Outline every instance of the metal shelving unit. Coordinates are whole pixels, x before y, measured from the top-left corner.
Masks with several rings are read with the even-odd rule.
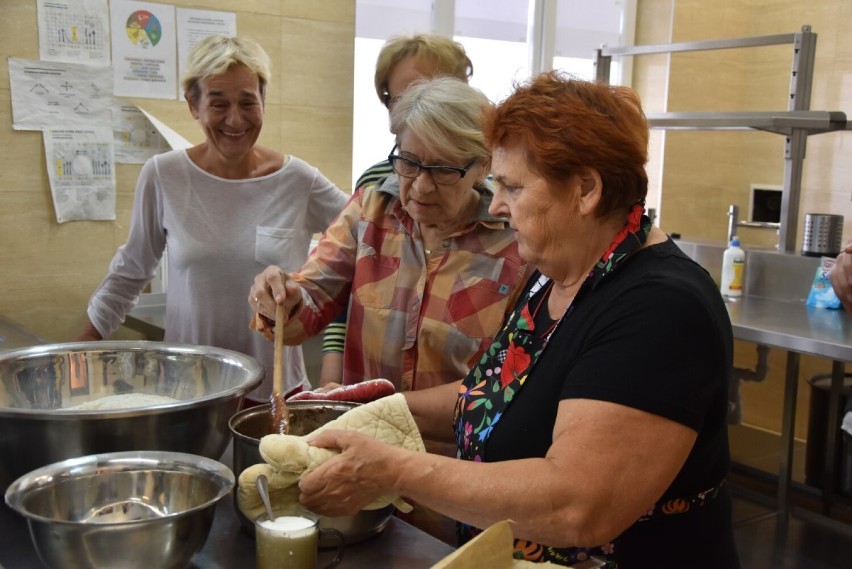
[[[727,49],[792,44],[793,51],[788,107],[786,111],[728,113],[722,112],[648,114],[649,127],[676,130],[758,130],[783,135],[786,141],[784,156],[785,164],[779,230],[779,251],[795,253],[803,164],[808,136],[835,131],[852,130],[845,113],[838,111],[809,111],[817,35],[806,24],[798,33],[715,40],[608,48],[604,46],[596,52],[596,77],[598,81],[608,82],[612,57]]]
[[[597,51],[596,72],[598,81],[608,82],[611,56],[623,56],[756,47],[787,44],[793,45],[788,110],[773,112],[724,112],[647,114],[649,125],[653,128],[682,130],[758,130],[785,136],[784,171],[778,249],[786,253],[795,253],[803,164],[808,136],[830,132],[852,130],[845,113],[838,111],[813,111],[809,109],[817,37],[809,25],[804,25],[799,33],[717,40],[611,48],[603,47]],[[792,478],[793,439],[797,396],[800,352],[810,353],[799,346],[777,345],[787,351],[781,439],[782,445],[778,479],[777,510],[785,514],[790,512],[789,494]],[[834,451],[837,433],[832,426],[839,424],[837,408],[841,392],[847,355],[832,360],[831,385],[822,495],[823,516],[830,516],[836,485],[834,474]],[[829,524],[833,520],[817,515],[814,520]],[[834,358],[838,355],[816,354]]]

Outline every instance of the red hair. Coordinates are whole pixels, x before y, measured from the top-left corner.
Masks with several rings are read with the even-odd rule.
[[[537,76],[518,86],[510,96],[494,108],[487,111],[484,120],[485,139],[491,148],[518,143],[525,149],[529,168],[547,180],[552,189],[562,187],[563,181],[590,168],[599,172],[603,184],[602,195],[596,214],[602,216],[617,210],[629,211],[632,205],[646,196],[648,181],[644,166],[647,161],[648,127],[638,95],[630,88],[583,81],[554,71]]]

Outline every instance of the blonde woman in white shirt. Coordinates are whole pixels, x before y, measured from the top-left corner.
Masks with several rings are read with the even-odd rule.
[[[245,302],[245,291],[251,286],[252,276],[271,263],[293,272],[306,261],[312,234],[325,230],[349,198],[313,166],[295,157],[256,144],[263,124],[266,90],[270,76],[268,55],[255,41],[216,35],[199,42],[189,56],[188,70],[182,82],[189,109],[205,133],[205,141],[191,148],[164,153],[147,160],[138,178],[128,240],[115,254],[106,276],[88,302],[88,324],[76,340],[97,340],[109,337],[121,324],[145,286],[151,281],[164,251],[168,248],[165,341],[233,349],[257,358],[267,371],[264,383],[247,396],[254,401],[267,401],[272,388],[272,344],[246,327],[253,311]],[[309,387],[300,346],[291,346],[286,356],[285,393]]]

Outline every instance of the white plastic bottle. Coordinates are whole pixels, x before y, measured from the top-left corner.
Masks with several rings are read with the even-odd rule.
[[[721,294],[728,297],[738,297],[742,296],[743,290],[743,277],[745,262],[745,253],[740,247],[739,237],[733,236],[731,240],[730,245],[723,253],[721,282]]]

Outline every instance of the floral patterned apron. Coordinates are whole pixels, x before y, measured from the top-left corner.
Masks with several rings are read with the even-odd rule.
[[[571,315],[573,308],[587,297],[598,282],[609,274],[645,243],[651,227],[649,218],[643,215],[644,203],[637,203],[632,208],[625,224],[601,258],[589,273],[573,301],[563,316],[542,332],[535,329],[536,313],[542,305],[546,306],[551,280],[542,275],[532,287],[525,302],[511,314],[487,351],[469,373],[461,386],[454,419],[454,426],[458,447],[458,457],[465,460],[483,461],[486,443],[494,427],[519,390],[523,387],[553,332],[560,322]],[[611,544],[593,548],[554,548],[523,540],[515,540],[514,557],[536,561],[549,561],[562,564],[572,564],[589,559],[590,555],[605,556],[611,552]],[[466,524],[458,524],[458,537],[461,545],[482,531]],[[516,333],[520,330],[533,333]]]

